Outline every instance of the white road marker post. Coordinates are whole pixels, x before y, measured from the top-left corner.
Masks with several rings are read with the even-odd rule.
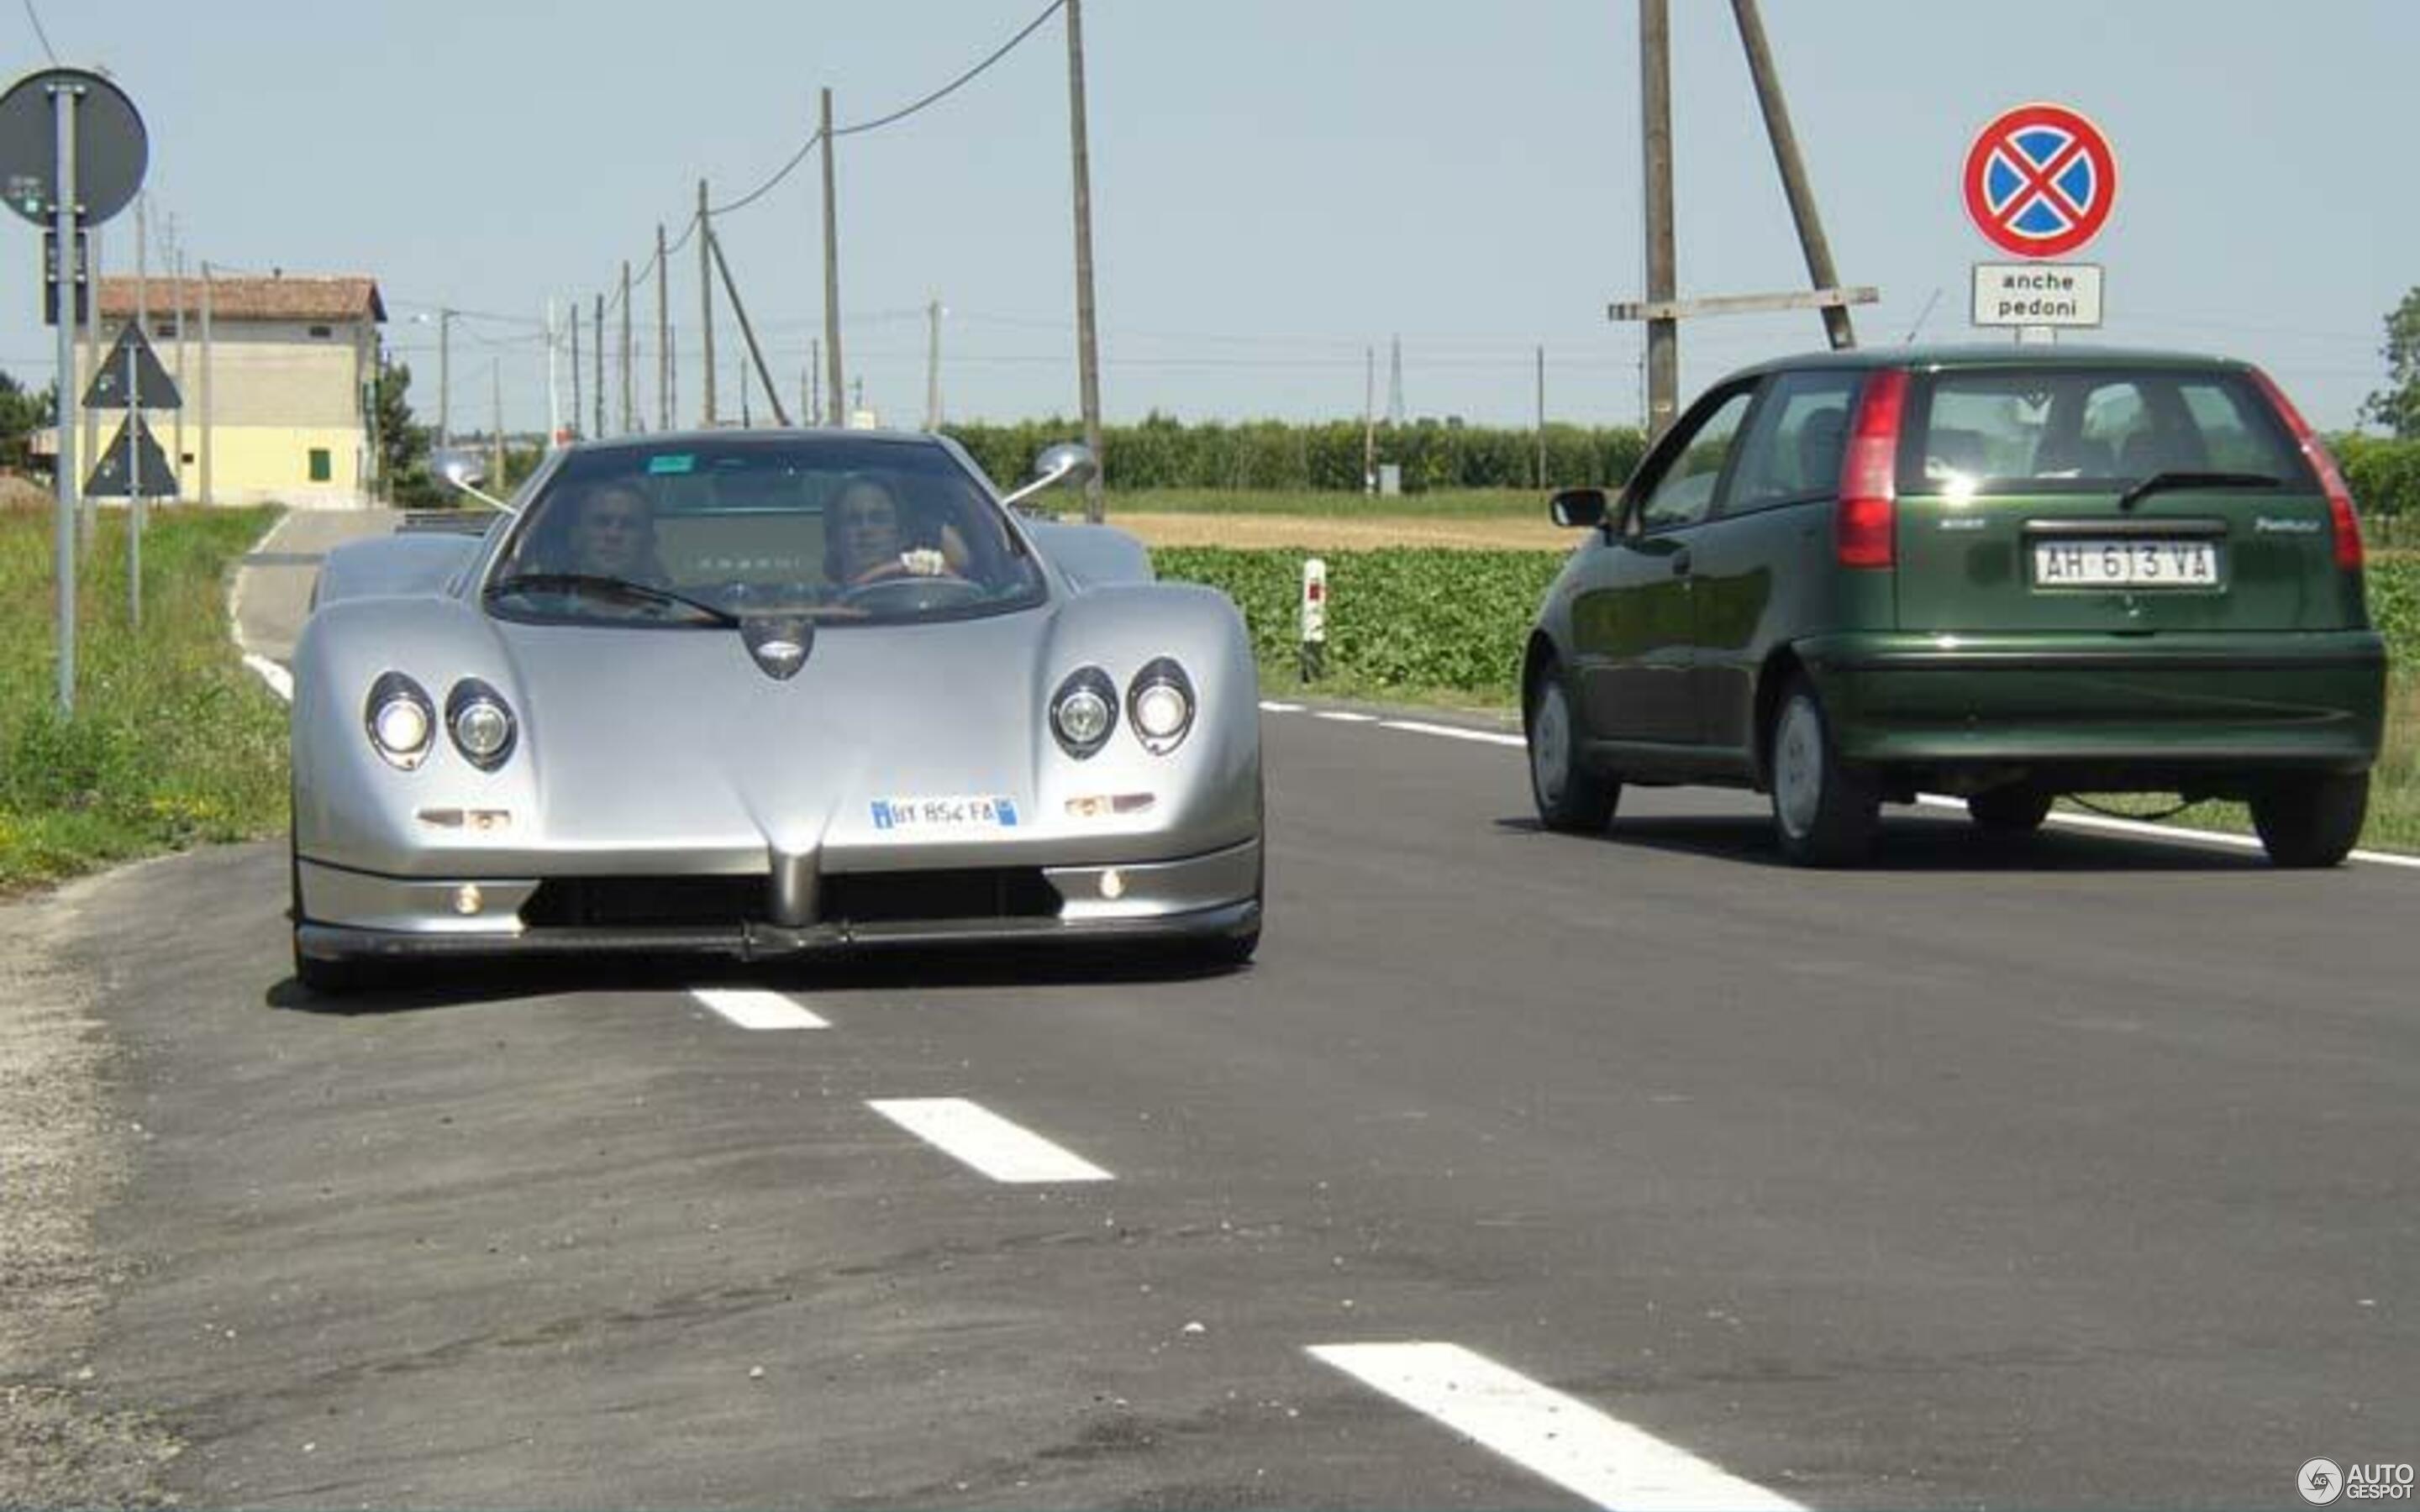
[[[1309,685],[1324,676],[1326,633],[1326,563],[1322,558],[1309,557],[1303,563],[1299,620],[1301,681]]]

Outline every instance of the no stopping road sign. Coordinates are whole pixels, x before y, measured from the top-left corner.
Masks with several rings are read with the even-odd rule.
[[[2002,113],[1977,134],[1968,150],[1961,183],[1966,209],[1981,235],[2006,253],[2030,258],[2056,257],[2084,246],[2104,226],[2115,202],[2118,177],[2114,153],[2102,133],[2081,114],[2057,104],[2032,103]]]

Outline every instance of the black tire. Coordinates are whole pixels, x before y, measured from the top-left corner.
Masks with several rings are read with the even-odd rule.
[[[1968,797],[1967,806],[1971,820],[1981,830],[1992,835],[2013,836],[2033,832],[2042,825],[2053,805],[2053,795],[2042,790],[2021,784],[1990,790]]]
[[[300,985],[314,995],[325,997],[342,996],[359,990],[368,981],[364,964],[351,961],[333,961],[312,957],[303,953],[298,940],[293,952],[293,975]]]
[[[1550,662],[1535,678],[1525,710],[1525,735],[1533,799],[1540,820],[1548,829],[1571,833],[1602,833],[1620,801],[1621,783],[1590,768],[1580,757],[1577,729],[1559,667]]]
[[[2254,825],[2273,864],[2296,869],[2332,867],[2341,862],[2357,843],[2366,817],[2370,775],[2366,772],[2354,775],[2324,774],[2278,779],[2255,792],[2249,800]]]
[[[1784,690],[1771,733],[1768,764],[1775,832],[1784,856],[1797,865],[1843,868],[1860,863],[1870,853],[1879,825],[1880,792],[1872,775],[1840,761],[1820,701],[1811,684],[1800,676]]]

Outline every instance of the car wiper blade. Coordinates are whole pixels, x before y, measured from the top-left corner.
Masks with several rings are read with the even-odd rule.
[[[2192,487],[2280,487],[2285,480],[2269,474],[2244,471],[2163,471],[2138,481],[2119,495],[2118,508],[2130,509],[2143,499],[2154,493]]]
[[[488,585],[487,594],[490,598],[508,594],[532,591],[585,594],[658,606],[682,608],[721,627],[737,628],[742,622],[737,616],[718,606],[653,586],[615,577],[578,573],[540,572],[510,575]]]

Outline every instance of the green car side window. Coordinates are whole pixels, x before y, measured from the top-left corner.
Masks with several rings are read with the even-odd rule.
[[[1712,506],[1716,489],[1753,400],[1754,390],[1743,390],[1726,399],[1699,423],[1681,443],[1681,448],[1645,501],[1641,513],[1642,528],[1650,532],[1692,524],[1704,518]]]
[[[1773,382],[1744,442],[1725,514],[1745,513],[1781,501],[1826,496],[1837,488],[1847,438],[1847,421],[1862,375],[1856,372],[1814,371],[1787,374]]]

